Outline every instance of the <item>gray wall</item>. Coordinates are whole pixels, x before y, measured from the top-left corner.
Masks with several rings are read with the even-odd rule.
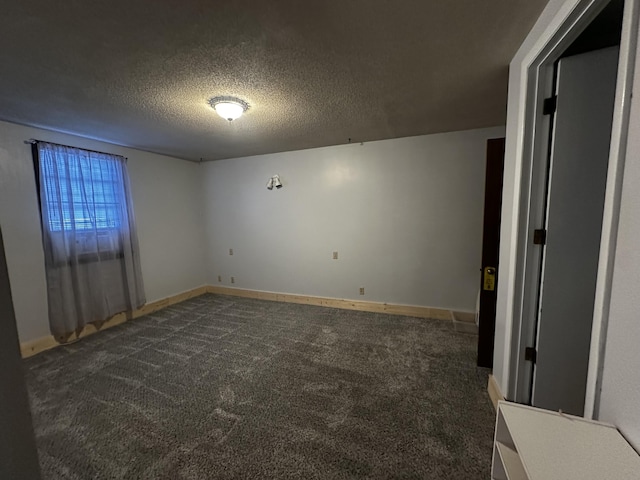
[[[475,311],[479,282],[486,145],[487,138],[504,137],[504,127],[491,128],[346,145],[212,162],[202,165],[209,261],[209,280],[211,284],[266,291]],[[265,184],[273,174],[279,174],[284,184],[281,190],[267,190]],[[339,260],[332,260],[332,251],[338,251]],[[359,287],[365,287],[365,296],[359,296]],[[235,276],[236,284],[230,285],[230,276]]]
[[[49,335],[45,272],[39,212],[30,146],[23,141],[33,138],[127,156],[139,239],[142,268],[147,302],[157,300],[204,285],[205,281],[203,214],[198,164],[69,135],[4,122],[0,122],[0,224],[4,231],[6,253],[20,340],[24,342]]]
[[[37,454],[23,373],[12,301],[1,230],[0,231],[0,332],[0,397],[0,478],[16,480],[37,480],[40,476]]]
[[[480,259],[486,139],[505,135],[502,127],[341,146],[198,164],[45,130],[0,122],[0,224],[4,227],[7,258],[20,340],[24,342],[49,335],[45,277],[38,208],[30,149],[23,141],[34,138],[125,155],[128,161],[141,253],[143,275],[148,302],[208,284],[218,284],[217,275],[223,275],[223,285],[230,285],[230,276],[236,276],[236,287],[280,292],[467,310],[475,310]],[[286,187],[269,192],[265,187],[268,177],[279,172]],[[339,261],[331,260],[332,251],[339,251]],[[366,296],[359,296],[358,288],[365,287]],[[228,256],[228,248],[235,248],[235,256]]]
[[[633,133],[640,132],[640,98],[637,94],[632,100],[628,141],[623,184],[617,245],[605,352],[599,415],[599,419],[619,426],[630,442],[640,449],[640,254],[640,161],[640,136]],[[640,68],[636,67],[633,90],[640,91]],[[636,65],[640,58],[640,47],[636,56]]]

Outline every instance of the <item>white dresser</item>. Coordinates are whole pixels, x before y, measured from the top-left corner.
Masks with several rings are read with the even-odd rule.
[[[573,416],[508,402],[501,401],[498,405],[492,467],[492,480],[640,480],[640,457],[614,426]]]

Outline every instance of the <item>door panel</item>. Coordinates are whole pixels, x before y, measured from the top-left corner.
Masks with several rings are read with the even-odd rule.
[[[496,305],[499,248],[503,177],[505,142],[504,138],[487,140],[487,159],[485,185],[482,255],[479,316],[477,366],[492,368],[493,363]]]
[[[599,252],[618,59],[618,47],[613,47],[562,59],[559,63],[557,83],[557,108],[554,125],[550,165],[546,228],[547,232],[544,249],[537,337],[537,358],[534,372],[532,404],[536,406],[583,415]]]

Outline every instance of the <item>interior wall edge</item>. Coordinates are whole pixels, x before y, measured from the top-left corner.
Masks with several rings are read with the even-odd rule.
[[[493,374],[488,375],[488,383],[487,390],[493,406],[497,412],[498,402],[500,401],[504,401],[505,397],[503,394],[497,381]]]

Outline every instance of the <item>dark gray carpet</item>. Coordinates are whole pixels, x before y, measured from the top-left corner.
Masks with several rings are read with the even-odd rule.
[[[494,415],[486,391],[487,371],[474,367],[476,337],[454,332],[451,322],[376,314],[212,295],[205,295],[89,337],[73,345],[58,348],[24,361],[44,479],[132,479],[287,478],[316,479],[369,478],[489,479]]]

